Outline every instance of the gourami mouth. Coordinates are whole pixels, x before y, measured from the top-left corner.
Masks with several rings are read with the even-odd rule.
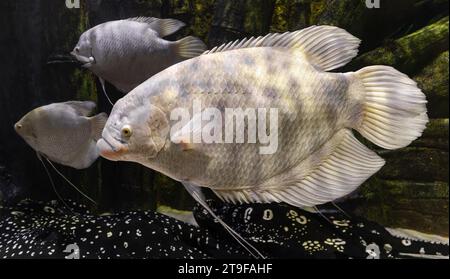
[[[78,54],[74,51],[73,50],[70,54],[74,57],[84,66],[89,66],[95,63],[95,58],[93,56],[89,57],[86,57]]]
[[[20,124],[19,122],[15,124],[14,127],[15,130],[18,134],[19,132],[23,127],[22,124]]]
[[[101,156],[109,160],[116,161],[118,161],[122,155],[126,153],[128,151],[127,147],[126,147],[122,145],[120,147],[116,147],[109,142],[104,138],[102,138],[97,141],[97,148]]]

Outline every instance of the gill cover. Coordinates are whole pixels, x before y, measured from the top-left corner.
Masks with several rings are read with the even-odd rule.
[[[77,44],[71,53],[75,58],[83,64],[83,67],[87,68],[91,66],[96,63],[96,59],[93,55],[93,46],[92,46],[90,37],[92,32],[89,30],[82,34]]]
[[[165,113],[159,108],[155,106],[150,104],[150,112],[148,120],[148,126],[150,130],[150,139],[153,145],[154,149],[154,153],[148,155],[152,156],[150,157],[155,157],[158,152],[162,150],[165,144],[169,134],[170,129],[170,125],[167,117]]]
[[[110,126],[105,128],[107,131],[103,133],[103,138],[110,147],[109,149],[105,144],[100,144],[99,149],[103,146],[107,153],[103,152],[102,157],[107,154],[106,158],[118,160],[133,161],[144,163],[150,158],[154,158],[163,148],[168,137],[169,130],[169,121],[165,114],[160,108],[148,103],[140,103],[137,105],[122,107],[115,112],[113,110]],[[119,100],[119,107],[121,105]]]

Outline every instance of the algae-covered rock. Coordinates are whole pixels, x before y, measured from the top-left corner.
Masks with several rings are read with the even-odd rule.
[[[356,35],[361,35],[364,31],[364,24],[363,24],[366,19],[367,15],[370,11],[365,5],[363,1],[341,0],[331,0],[333,1],[328,1],[327,6],[322,13],[318,19],[317,24],[326,25],[330,25],[339,26],[348,30]]]
[[[445,119],[431,119],[427,126],[422,136],[418,139],[412,143],[412,146],[425,147],[437,149],[444,150],[448,152],[449,146],[449,118]]]
[[[436,57],[436,55],[448,50],[449,20],[448,16],[442,19],[400,39],[386,43],[386,45],[364,54],[353,61],[350,67],[358,69],[370,65],[387,65],[392,66],[401,71],[407,74],[411,74],[415,73],[428,62]]]
[[[216,46],[221,44],[227,41],[231,41],[240,38],[244,36],[244,32],[245,8],[246,4],[245,1],[237,0],[233,0],[229,1],[225,0],[217,0],[215,4],[214,13],[210,31],[208,38],[210,46]]]
[[[436,58],[417,75],[414,78],[418,85],[427,96],[429,116],[435,118],[449,117],[449,51],[445,51]]]
[[[381,224],[386,226],[407,228],[432,233],[443,235],[448,235],[449,217],[449,186],[448,182],[419,182],[403,180],[388,180],[376,178],[372,178],[362,186],[359,192],[361,198],[352,202],[355,206],[354,213],[362,215]]]
[[[449,171],[448,151],[426,148],[407,147],[396,151],[380,152],[382,157],[386,159],[387,163],[376,176],[391,179],[403,179],[413,181],[448,181],[449,177],[448,171]]]
[[[333,1],[326,1],[321,13],[317,14],[310,24],[326,24],[338,26],[345,29],[362,40],[362,51],[372,50],[377,46],[383,45],[388,40],[394,40],[410,33],[427,25],[438,15],[441,17],[445,16],[444,10],[448,4],[443,1],[404,0],[386,1],[380,1],[379,8],[367,8],[365,0],[335,0]],[[324,1],[311,1],[315,3]]]
[[[244,28],[246,33],[250,35],[255,36],[263,35],[268,34],[271,23],[271,19],[275,6],[275,0],[247,0],[245,9],[246,13],[244,21]]]
[[[271,20],[270,32],[278,32],[293,31],[301,29],[306,27],[312,24],[312,18],[316,16],[319,10],[321,12],[326,5],[326,1],[316,0],[318,1],[304,0],[276,0]]]
[[[447,118],[445,119],[431,119],[426,128],[422,136],[422,138],[430,138],[434,137],[437,138],[443,137],[441,138],[448,138],[449,134],[449,119]]]

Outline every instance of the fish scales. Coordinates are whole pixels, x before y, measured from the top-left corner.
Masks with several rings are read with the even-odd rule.
[[[150,77],[170,66],[191,57],[199,55],[204,51],[205,45],[196,37],[186,37],[178,41],[169,41],[162,38],[177,31],[185,25],[177,20],[169,19],[145,18],[133,18],[125,20],[110,21],[93,27],[82,34],[72,54],[77,59],[87,68],[97,75],[102,81],[107,80],[123,93],[127,93],[131,90]]]
[[[97,63],[103,65],[99,67],[94,66],[90,69],[96,74],[102,77],[106,80],[114,81],[119,90],[127,92],[158,71],[156,68],[163,69],[182,60],[178,57],[172,57],[171,47],[170,49],[171,42],[159,38],[155,31],[149,28],[143,23],[129,21],[125,22],[117,21],[109,24],[101,25],[93,30],[93,37],[99,39],[92,42],[97,46],[96,49],[104,49],[93,54]],[[102,34],[110,34],[111,38],[108,40],[103,39]],[[136,32],[129,32],[130,29]],[[150,68],[149,65],[156,65]],[[146,72],[141,69],[148,69]],[[128,36],[123,36],[125,32]],[[153,55],[149,55],[151,50]]]
[[[266,48],[256,48],[219,53],[200,57],[195,63],[186,63],[161,74],[156,82],[140,88],[135,95],[148,96],[151,104],[159,104],[160,100],[165,104],[161,106],[167,111],[169,117],[170,111],[178,107],[192,109],[193,100],[200,100],[203,107],[211,107],[224,108],[279,108],[280,148],[276,154],[260,156],[257,144],[209,144],[202,146],[202,153],[207,156],[198,156],[194,153],[182,153],[181,158],[177,148],[161,155],[155,163],[162,171],[167,173],[169,169],[177,168],[177,177],[193,181],[212,188],[245,187],[257,184],[294,166],[329,139],[338,130],[344,127],[344,123],[339,123],[340,116],[346,114],[345,95],[348,83],[342,74],[321,73],[311,70],[309,64],[294,54],[285,51]],[[196,172],[201,172],[202,182],[194,180],[197,174],[192,172],[192,160],[198,168]],[[225,71],[215,71],[225,64]],[[150,92],[158,92],[155,97]],[[231,60],[226,59],[231,56],[235,57]]]

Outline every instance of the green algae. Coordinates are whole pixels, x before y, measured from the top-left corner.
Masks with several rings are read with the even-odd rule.
[[[399,70],[408,74],[413,74],[431,59],[433,59],[435,54],[448,50],[449,20],[448,16],[413,33],[394,41],[389,41],[383,46],[364,54],[351,63],[352,68],[357,69],[371,65],[387,65],[395,67]]]

